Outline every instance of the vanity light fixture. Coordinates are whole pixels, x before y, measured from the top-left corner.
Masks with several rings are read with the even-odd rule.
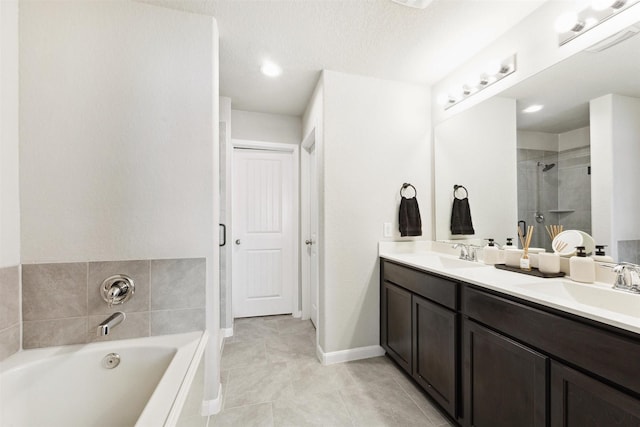
[[[523,113],[534,113],[539,111],[543,109],[544,107],[543,105],[535,104],[534,104],[522,110]]]
[[[600,11],[605,10],[609,8],[618,9],[622,8],[626,4],[626,0],[593,0],[591,4],[592,9],[596,11]]]
[[[486,65],[484,72],[479,73],[479,77],[470,79],[466,84],[462,84],[452,88],[446,94],[441,94],[438,98],[438,104],[443,106],[445,110],[457,104],[467,98],[483,90],[506,77],[516,71],[516,54],[513,54],[501,61]]]
[[[282,74],[282,68],[278,65],[273,62],[269,61],[264,61],[260,69],[263,74],[269,77],[277,77]]]
[[[559,46],[563,45],[615,15],[635,4],[640,0],[592,0],[591,6],[579,12],[568,12],[559,16],[555,23],[555,27],[556,31],[559,35]]]

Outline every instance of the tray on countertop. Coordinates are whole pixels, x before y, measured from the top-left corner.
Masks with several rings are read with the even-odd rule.
[[[505,264],[494,264],[495,268],[508,271],[529,275],[542,278],[556,278],[565,276],[565,272],[553,273],[546,273],[540,272],[538,268],[532,267],[531,271],[527,271],[523,270],[518,267],[512,267]]]

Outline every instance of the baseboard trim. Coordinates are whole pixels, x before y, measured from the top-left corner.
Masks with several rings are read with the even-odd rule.
[[[222,385],[220,384],[218,395],[216,399],[208,400],[203,400],[201,408],[201,416],[207,416],[214,415],[220,412],[222,404]]]
[[[220,329],[219,338],[219,346],[221,352],[224,346],[224,339],[233,336],[233,327],[229,328],[222,328]]]
[[[384,349],[378,345],[355,348],[333,352],[324,352],[321,346],[317,344],[316,353],[318,358],[323,365],[329,365],[339,363],[376,357],[383,356],[385,353]]]
[[[302,316],[302,311],[297,311],[293,313],[292,312],[292,317],[295,318],[301,318]]]

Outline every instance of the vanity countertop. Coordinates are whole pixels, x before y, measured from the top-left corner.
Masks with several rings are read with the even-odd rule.
[[[483,263],[459,260],[456,253],[450,246],[436,242],[420,241],[408,242],[379,242],[379,257],[421,270],[438,274],[463,282],[471,284],[583,317],[636,333],[640,333],[640,295],[612,289],[612,285],[605,283],[584,284],[571,281],[571,278],[547,279],[501,270]]]

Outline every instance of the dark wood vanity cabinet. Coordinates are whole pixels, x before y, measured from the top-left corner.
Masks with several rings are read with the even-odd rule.
[[[411,373],[414,379],[450,414],[454,417],[456,406],[456,366],[457,348],[456,343],[458,316],[454,311],[447,309],[414,294],[413,299],[412,318],[413,367]]]
[[[382,346],[393,359],[408,372],[411,372],[412,348],[412,319],[411,315],[412,305],[412,297],[411,293],[397,286],[384,281],[382,289],[383,291],[382,300],[384,303],[384,307],[382,311],[384,328],[383,335]]]
[[[458,315],[455,310],[457,298],[457,283],[432,275],[392,263],[383,261],[381,265],[382,272],[381,301],[381,345],[394,360],[429,394],[453,417],[456,417],[457,389],[456,385],[458,348],[457,343]]]
[[[541,354],[523,345],[473,322],[465,319],[463,325],[463,391],[464,409],[462,418],[464,426],[485,427],[544,427],[546,423],[546,390],[548,358]]]
[[[550,380],[551,384],[550,393],[550,427],[599,427],[640,426],[640,401],[602,382],[568,367],[556,362],[552,362]]]
[[[382,259],[381,267],[381,344],[387,352],[452,418],[465,427],[540,427],[640,427],[640,337],[636,334],[473,285],[459,282]]]

